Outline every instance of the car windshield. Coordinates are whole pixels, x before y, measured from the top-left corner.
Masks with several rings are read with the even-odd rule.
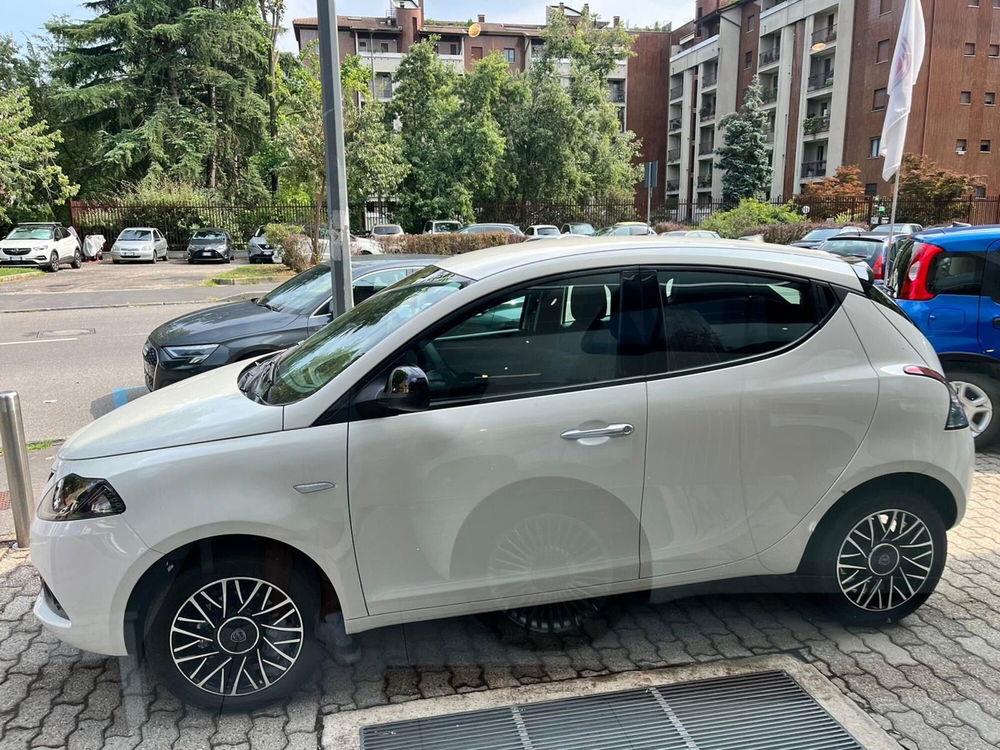
[[[569,231],[578,234],[594,234],[595,231],[592,225],[588,223],[581,223],[579,224],[573,224],[569,225]]]
[[[376,226],[372,231],[372,235],[391,235],[400,233],[399,227],[392,225],[387,225],[383,226]]]
[[[358,305],[326,326],[317,333],[273,360],[258,365],[261,374],[248,377],[243,384],[244,392],[253,399],[275,405],[292,403],[313,394],[388,335],[414,316],[468,284],[469,280],[433,266],[428,266]]]
[[[558,229],[554,227],[537,227],[535,231],[536,235],[555,235],[559,234]]]
[[[835,227],[833,228],[824,228],[812,230],[802,237],[803,240],[824,240],[837,235],[843,230],[839,227]]]
[[[224,231],[211,229],[197,230],[193,235],[193,239],[198,239],[202,240],[206,239],[217,240],[221,240],[225,239]]]
[[[594,232],[595,236],[606,236],[611,234],[614,228],[612,227],[606,227]]]
[[[875,226],[871,231],[875,234],[883,234],[910,233],[911,225],[907,224],[886,224]]]
[[[863,258],[870,264],[874,262],[884,247],[881,240],[863,240],[851,238],[828,240],[821,245],[819,249],[841,256],[851,256]]]
[[[331,296],[330,267],[326,264],[319,264],[295,276],[274,289],[259,300],[258,304],[276,311],[299,314],[312,313]]]
[[[261,227],[258,227],[253,236],[254,237],[264,237],[265,235],[265,227],[263,226],[259,226]]]
[[[461,230],[462,226],[460,222],[439,221],[434,224],[433,229],[438,232],[457,232]]]
[[[7,237],[7,239],[14,240],[45,240],[52,239],[54,230],[52,227],[16,227]]]
[[[150,230],[126,229],[120,234],[118,239],[122,241],[147,241],[152,239],[152,234]]]

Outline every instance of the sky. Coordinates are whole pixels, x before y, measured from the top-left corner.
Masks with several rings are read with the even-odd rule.
[[[546,0],[512,0],[503,3],[483,0],[425,0],[425,13],[427,17],[442,20],[468,20],[483,12],[488,20],[533,23],[543,23]],[[73,18],[87,18],[91,14],[76,0],[0,0],[6,6],[0,15],[0,33],[11,33],[19,41],[44,31],[43,24],[56,15],[67,15]],[[680,24],[694,16],[694,0],[590,0],[590,9],[608,20],[616,14],[632,25],[651,25],[655,22]],[[389,6],[389,0],[340,0],[336,5],[339,15],[383,15]],[[316,0],[286,0],[288,10],[286,23],[290,30],[292,18],[316,16]],[[295,48],[294,38],[289,29],[282,39],[283,48],[291,50]],[[569,1],[567,5],[578,7],[583,3]]]

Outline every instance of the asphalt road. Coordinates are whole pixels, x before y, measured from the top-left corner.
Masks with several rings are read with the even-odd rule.
[[[199,304],[177,304],[161,306],[54,311],[0,314],[0,390],[14,389],[20,393],[27,441],[66,438],[78,429],[121,404],[145,394],[140,350],[146,336],[158,325],[173,317],[217,303],[206,302]]]

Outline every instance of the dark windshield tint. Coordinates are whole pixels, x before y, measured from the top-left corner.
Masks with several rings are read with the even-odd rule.
[[[820,249],[841,256],[853,256],[865,259],[869,264],[873,264],[883,250],[883,244],[881,240],[875,241],[869,241],[845,238],[828,240],[821,245]]]
[[[319,264],[290,279],[270,292],[260,300],[260,304],[275,310],[299,314],[311,314],[324,302],[330,298],[332,286],[329,265]]]
[[[262,378],[270,377],[264,383],[252,378],[244,383],[245,390],[250,396],[271,404],[288,404],[309,396],[327,384],[348,366],[412,317],[468,284],[468,280],[432,266],[428,266],[381,293],[366,300],[326,326],[317,333],[281,355],[273,367],[263,372]]]

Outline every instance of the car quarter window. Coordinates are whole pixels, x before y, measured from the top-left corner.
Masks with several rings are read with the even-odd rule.
[[[662,306],[662,335],[666,354],[666,369],[673,372],[720,365],[776,351],[804,337],[816,327],[829,308],[829,295],[814,294],[813,285],[808,281],[722,270],[681,270],[659,269],[658,285]]]
[[[637,286],[622,287],[623,274],[616,271],[569,276],[539,282],[503,293],[449,321],[412,346],[396,364],[415,364],[424,370],[430,383],[432,406],[572,388],[642,376],[644,348],[634,345]],[[634,278],[637,271],[625,272],[624,278]]]
[[[977,252],[961,252],[955,253],[947,251],[934,256],[927,280],[927,290],[933,294],[980,296],[981,292],[985,262],[985,254]]]

